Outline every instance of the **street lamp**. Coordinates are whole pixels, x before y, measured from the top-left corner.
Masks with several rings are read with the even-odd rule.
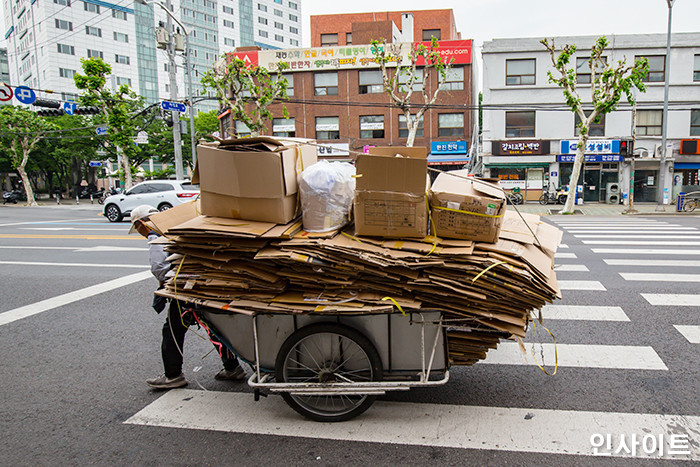
[[[668,7],[668,19],[667,40],[665,64],[665,75],[664,98],[664,103],[662,121],[662,134],[661,155],[659,179],[659,185],[658,202],[656,211],[664,211],[665,176],[666,168],[666,152],[667,130],[668,125],[667,121],[668,111],[669,89],[670,61],[671,32],[672,18],[672,8],[675,0],[666,0]]]
[[[176,22],[182,30],[185,37],[185,62],[188,90],[188,99],[190,110],[190,134],[192,161],[193,165],[196,161],[195,131],[194,118],[194,111],[192,89],[192,80],[191,76],[192,72],[189,57],[189,34],[187,29],[172,13],[168,7],[162,3],[155,0],[135,0],[136,2],[144,5],[155,4],[162,8],[169,18]],[[184,178],[184,174],[181,153],[181,148],[176,146],[175,151],[176,159],[175,161],[177,178],[180,179]],[[171,41],[170,46],[174,47]],[[174,58],[174,49],[172,52]]]

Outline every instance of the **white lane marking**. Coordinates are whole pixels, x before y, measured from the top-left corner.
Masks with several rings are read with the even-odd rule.
[[[36,266],[50,266],[73,267],[86,267],[109,268],[149,268],[149,265],[110,264],[98,263],[67,263],[45,262],[36,262],[14,261],[0,261],[0,264],[13,265]]]
[[[97,228],[75,227],[57,227],[53,228],[21,228],[17,230],[29,230],[52,231],[64,231],[68,230],[87,231],[113,231],[128,232],[129,229],[121,228]]]
[[[0,224],[0,227],[9,226],[23,225],[42,224],[46,223],[48,221],[34,221],[30,222],[20,222],[10,223]],[[75,221],[75,219],[66,219],[64,220],[59,220],[49,221],[52,222],[68,222]]]
[[[544,319],[567,320],[604,321],[620,321],[626,322],[631,321],[622,308],[618,306],[566,305],[547,305],[542,308],[542,315]]]
[[[641,296],[652,305],[665,306],[689,306],[700,307],[700,295],[696,294],[663,294],[641,293]]]
[[[599,222],[573,223],[565,223],[557,224],[558,227],[567,229],[572,228],[593,228],[610,227],[611,229],[618,228],[626,228],[630,227],[643,228],[664,228],[675,227],[666,223],[656,222],[643,223],[637,222],[609,222],[601,221]]]
[[[585,272],[590,270],[584,265],[572,264],[563,264],[561,265],[556,265],[554,269],[555,269],[556,272]]]
[[[676,227],[654,228],[648,228],[640,229],[639,227],[633,228],[617,228],[605,229],[598,227],[594,227],[590,228],[584,228],[566,229],[568,233],[613,233],[617,234],[636,233],[642,231],[645,233],[664,233],[690,235],[694,235],[698,233],[698,229],[690,227]]]
[[[558,248],[561,249],[569,249],[569,246],[566,244],[560,244]]]
[[[664,240],[681,239],[685,240],[689,239],[693,239],[693,237],[697,236],[697,233],[693,232],[693,236],[681,235],[656,235],[652,234],[632,235],[620,235],[598,234],[577,234],[573,236],[576,238],[589,238],[593,239],[597,238],[612,239],[614,240],[619,239],[660,239]]]
[[[70,227],[51,227],[53,228],[41,227],[42,228],[36,227],[38,228],[21,228],[17,230],[31,230],[52,231],[59,231],[70,230],[74,230],[74,228]]]
[[[648,249],[644,248],[636,249],[601,248],[600,248],[594,248],[590,249],[595,253],[616,254],[635,254],[645,255],[649,254],[672,255],[700,255],[700,249],[682,249],[678,250],[668,249]]]
[[[148,248],[130,247],[108,246],[93,246],[95,247],[80,248],[75,251],[78,252],[115,252],[138,251],[148,251]]]
[[[559,280],[558,283],[560,290],[589,290],[604,291],[608,290],[598,281],[572,280]]]
[[[604,259],[605,263],[612,266],[639,266],[662,267],[700,267],[700,260],[662,260],[640,259]]]
[[[627,273],[619,272],[620,276],[627,281],[643,281],[666,282],[700,282],[700,274],[681,274],[659,273]]]
[[[21,250],[25,249],[48,250],[69,250],[77,252],[115,252],[138,251],[148,251],[148,248],[129,247],[109,246],[78,247],[40,246],[0,246],[0,249],[17,249]]]
[[[695,344],[700,344],[700,326],[694,325],[673,325],[690,343]]]
[[[255,404],[250,393],[174,389],[169,391],[124,422],[125,424],[212,431],[334,440],[346,442],[360,442],[519,452],[594,456],[591,440],[593,434],[614,434],[616,444],[609,450],[599,450],[617,457],[633,457],[625,452],[614,454],[622,433],[629,439],[634,434],[640,441],[647,435],[663,438],[663,456],[657,448],[647,455],[640,446],[635,455],[643,458],[700,460],[700,451],[691,447],[690,454],[669,455],[669,433],[697,433],[700,429],[700,417],[688,415],[646,414],[499,407],[495,407],[377,401],[367,412],[352,420],[340,423],[319,423],[303,419],[284,403],[282,397],[268,397]]]
[[[652,370],[669,370],[652,347],[648,346],[603,345],[568,344],[535,343],[533,351],[541,365],[543,354],[546,365],[554,366],[556,358],[560,367]],[[495,350],[490,350],[487,355],[479,364],[528,365],[535,365],[530,352],[532,345],[526,342],[525,346],[528,350],[528,354],[523,354],[517,342],[501,342]]]
[[[11,310],[0,313],[0,326],[40,313],[109,291],[116,289],[153,277],[150,271],[143,271],[99,284],[64,294]]]
[[[576,254],[575,253],[561,252],[556,252],[555,254],[555,258],[559,258],[568,259],[577,258]]]
[[[616,240],[609,241],[605,240],[582,240],[582,243],[594,245],[636,245],[659,246],[700,246],[700,241],[638,241]]]

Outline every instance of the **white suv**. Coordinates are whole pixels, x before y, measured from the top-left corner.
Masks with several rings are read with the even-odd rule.
[[[129,216],[132,210],[138,206],[146,204],[163,211],[185,202],[195,200],[199,194],[199,189],[197,185],[192,185],[189,180],[150,180],[135,185],[125,193],[109,196],[104,202],[103,215],[111,222],[120,222],[125,216]]]

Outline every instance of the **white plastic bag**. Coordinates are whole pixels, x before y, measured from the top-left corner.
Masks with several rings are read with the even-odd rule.
[[[348,223],[355,190],[355,168],[352,164],[345,162],[331,162],[322,160],[305,169],[300,175],[299,186],[304,229],[309,232],[326,232],[340,228]]]

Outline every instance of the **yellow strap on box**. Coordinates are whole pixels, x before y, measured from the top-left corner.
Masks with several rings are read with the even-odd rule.
[[[448,211],[477,216],[491,218],[498,218],[503,217],[504,214],[496,215],[491,215],[461,210],[450,208],[431,205],[431,208]]]

